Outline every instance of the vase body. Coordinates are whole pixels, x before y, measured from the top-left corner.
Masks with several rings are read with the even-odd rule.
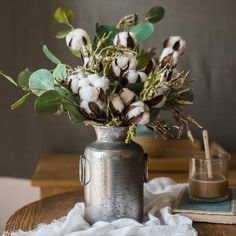
[[[84,154],[81,158],[80,167],[80,173],[81,181],[84,186],[85,213],[85,217],[88,222],[92,224],[98,221],[105,221],[110,222],[122,218],[131,218],[141,222],[143,215],[143,184],[145,177],[146,158],[142,148],[140,145],[133,142],[126,144],[125,141],[128,129],[127,127],[120,127],[118,128],[94,126],[97,137],[97,140],[89,145],[85,150]]]

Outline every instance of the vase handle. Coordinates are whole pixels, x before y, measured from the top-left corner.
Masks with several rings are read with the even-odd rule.
[[[144,153],[144,178],[143,176],[144,179],[143,180],[145,183],[148,182],[148,154],[146,153]]]
[[[79,178],[82,185],[87,185],[90,181],[91,174],[90,173],[90,165],[89,161],[85,155],[80,155],[80,159],[79,172]],[[87,166],[88,165],[89,172],[86,172]]]

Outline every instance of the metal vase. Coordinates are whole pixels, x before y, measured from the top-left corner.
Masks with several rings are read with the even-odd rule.
[[[141,222],[143,217],[143,182],[145,181],[147,173],[145,173],[147,161],[142,148],[139,144],[132,142],[126,145],[125,141],[128,129],[127,127],[120,127],[119,128],[94,126],[95,129],[97,140],[89,145],[86,149],[80,160],[80,178],[81,182],[84,186],[85,214],[85,219],[92,224],[98,221],[103,221],[110,222],[122,218],[131,218]]]

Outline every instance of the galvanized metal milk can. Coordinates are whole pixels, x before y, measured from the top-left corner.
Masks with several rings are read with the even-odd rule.
[[[125,140],[127,135],[128,127],[117,127],[119,128],[95,126],[95,129],[97,140],[89,145],[86,149],[80,160],[80,178],[81,182],[84,186],[85,202],[85,217],[88,222],[92,224],[98,221],[105,221],[110,222],[122,218],[131,218],[141,222],[143,217],[143,183],[146,178],[146,173],[145,173],[147,161],[142,148],[139,144],[132,142],[126,145]]]

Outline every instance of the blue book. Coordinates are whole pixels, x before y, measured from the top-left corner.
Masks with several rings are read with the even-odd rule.
[[[189,195],[188,187],[186,187],[182,192],[174,207],[173,208],[173,213],[177,213],[188,217],[192,219],[193,221],[198,222],[220,223],[225,224],[236,224],[236,214],[235,187],[230,187],[229,192],[229,198],[222,202],[214,203],[198,202],[191,199]]]

